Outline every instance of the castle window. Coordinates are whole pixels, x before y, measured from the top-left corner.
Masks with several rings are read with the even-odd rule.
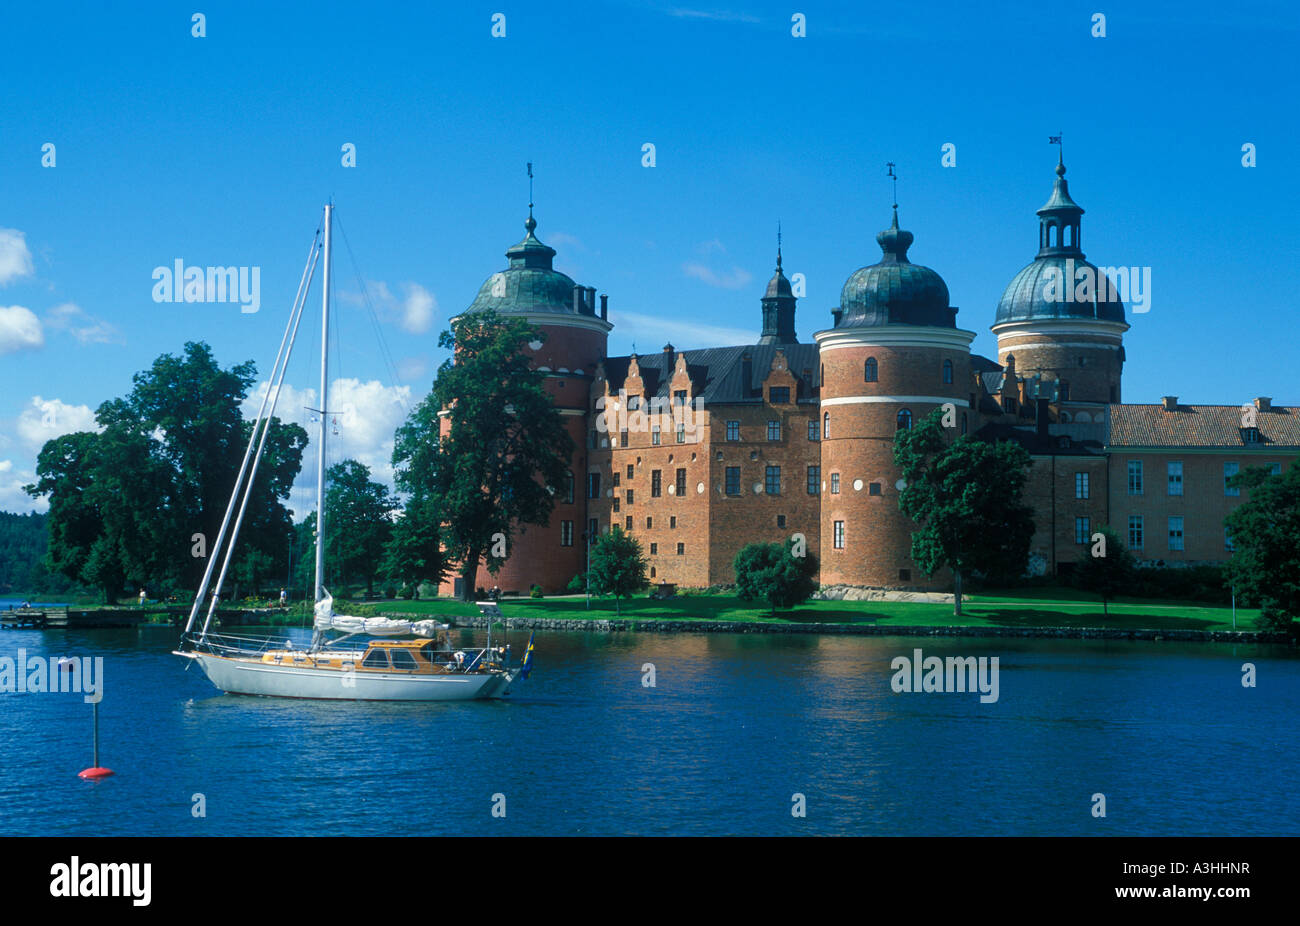
[[[830,479],[830,488],[831,494],[840,494],[840,473],[832,473]]]
[[[905,582],[910,581],[910,569],[899,569],[899,580]]]
[[[620,474],[617,470],[612,473],[612,483],[613,487],[619,487],[620,483]]]
[[[1129,516],[1129,548],[1132,550],[1143,550],[1144,540],[1143,515]]]
[[[568,547],[573,545],[574,527],[574,522],[571,520],[563,520],[561,523],[561,545]]]
[[[829,425],[830,421],[829,416],[829,411],[823,414],[822,439],[826,440],[830,439],[830,429]]]
[[[620,500],[616,494],[613,498],[612,508],[613,512],[618,513],[620,510]]]
[[[587,497],[591,499],[600,497],[600,473],[587,473]]]
[[[1260,430],[1256,427],[1240,428],[1244,443],[1258,443],[1260,440]]]
[[[633,519],[630,515],[626,517],[625,524],[625,528],[627,532],[631,532],[633,529]]]
[[[658,551],[657,547],[658,547],[657,543],[650,543],[650,555],[657,555]]]
[[[781,422],[778,420],[769,420],[767,423],[767,439],[770,441],[781,441]]]
[[[845,521],[835,521],[833,527],[833,544],[835,549],[845,549]]]
[[[677,525],[677,516],[670,516],[670,529],[676,529]]]
[[[786,528],[786,515],[777,515],[777,528]]]
[[[658,425],[654,425],[651,432],[653,446],[659,446],[661,443],[661,429]]]
[[[659,498],[662,494],[662,473],[660,469],[652,470],[651,477],[651,498]]]
[[[1183,495],[1183,464],[1180,460],[1167,463],[1167,494],[1171,496],[1179,496]]]
[[[1090,537],[1090,519],[1086,517],[1075,517],[1075,544],[1088,544]]]
[[[677,555],[684,555],[685,547],[684,543],[677,543]]]
[[[1239,465],[1237,462],[1227,462],[1223,464],[1224,480],[1224,495],[1230,497],[1240,497],[1240,488],[1227,485],[1230,479],[1238,473]]]
[[[726,440],[731,441],[740,441],[740,422],[737,420],[728,420],[726,423]]]
[[[769,400],[771,404],[787,404],[790,400],[790,392],[789,387],[770,387],[769,392]]]
[[[820,484],[820,466],[809,466],[807,470],[807,494],[811,496],[815,496],[819,494]]]
[[[588,525],[588,529],[584,539],[589,547],[594,542],[599,533],[599,520],[594,518],[589,520]]]
[[[901,409],[897,415],[897,430],[911,429],[912,425],[912,412],[908,409]]]
[[[626,478],[630,480],[634,478],[634,464],[628,464],[626,468]]]
[[[770,495],[780,495],[781,470],[780,466],[767,466],[765,470],[765,494]]]
[[[819,422],[815,417],[808,420],[808,441],[819,441]]]
[[[626,501],[628,505],[632,505],[634,502],[634,490],[630,488],[626,490]]]
[[[676,435],[676,443],[680,444],[685,442],[685,427],[684,423],[679,423]]]
[[[1088,499],[1090,490],[1089,479],[1090,481],[1090,474],[1085,472],[1077,472],[1075,475],[1075,495],[1076,499]]]
[[[653,525],[652,517],[647,517],[646,520],[646,526],[645,524],[647,530],[651,529]]]
[[[636,410],[640,408],[641,396],[629,396],[627,400],[627,406],[628,410]]]
[[[1170,516],[1168,519],[1168,546],[1170,551],[1184,551],[1184,519],[1180,516]]]
[[[650,577],[655,579],[656,575],[656,568],[652,566],[650,569]]]
[[[1143,462],[1140,460],[1130,460],[1127,467],[1128,477],[1128,494],[1133,495],[1143,495]]]
[[[864,364],[864,382],[876,382],[878,379],[878,365],[875,357],[868,357]]]
[[[675,478],[675,493],[678,498],[684,498],[686,494],[686,474],[687,472],[685,468],[680,468],[676,470]]]
[[[882,496],[882,484],[878,482],[873,482],[869,484],[869,495],[876,496]]]
[[[575,500],[575,476],[570,470],[565,477],[565,502],[569,504],[573,504]]]
[[[725,494],[728,496],[739,496],[741,493],[740,480],[740,467],[727,467],[725,471]]]
[[[953,365],[950,359],[944,359],[942,367],[942,380],[944,384],[949,384],[953,383]]]
[[[687,396],[687,390],[676,390],[673,394],[673,398],[674,404],[681,406],[686,404]]]
[[[961,416],[961,434],[968,434],[968,422],[967,413],[963,412]]]

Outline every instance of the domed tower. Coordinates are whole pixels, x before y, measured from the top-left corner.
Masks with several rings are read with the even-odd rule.
[[[597,311],[595,287],[584,287],[552,266],[556,251],[539,240],[534,234],[537,224],[530,206],[525,238],[507,250],[508,267],[492,275],[483,284],[465,314],[491,310],[501,315],[521,318],[540,329],[546,337],[525,346],[534,368],[547,373],[546,388],[565,421],[575,449],[568,468],[573,478],[556,489],[556,503],[547,526],[529,525],[516,526],[507,560],[495,578],[481,565],[476,585],[488,589],[497,584],[503,591],[527,592],[536,583],[548,593],[561,592],[573,577],[585,569],[584,531],[586,525],[587,415],[588,394],[597,365],[606,358],[608,333],[613,327],[607,319],[607,296],[601,295]],[[452,594],[458,579],[444,583],[443,593]]]
[[[1121,374],[1125,358],[1122,337],[1127,328],[1124,306],[1112,282],[1083,257],[1080,234],[1082,209],[1070,198],[1063,161],[1058,161],[1053,191],[1047,203],[1037,211],[1040,224],[1040,248],[1034,260],[1014,277],[1001,296],[992,330],[997,337],[999,361],[1005,366],[1013,356],[1016,373],[1024,376],[1039,375],[1053,391],[1058,407],[1069,408],[1072,418],[1082,412],[1100,414],[1107,403],[1121,402]]]
[[[896,205],[891,227],[876,236],[883,253],[880,262],[853,272],[842,288],[840,308],[833,310],[834,327],[814,334],[820,350],[822,435],[821,583],[882,587],[941,588],[948,579],[943,573],[927,578],[909,558],[913,523],[898,507],[901,475],[893,463],[893,442],[897,429],[909,427],[948,402],[955,406],[954,434],[970,427],[971,366],[969,348],[975,333],[957,328],[946,284],[936,271],[909,262],[907,253],[914,235],[899,228]]]
[[[758,344],[786,344],[797,343],[797,336],[795,330],[795,318],[796,298],[793,294],[791,283],[783,274],[781,250],[779,243],[775,270],[761,301],[762,311],[762,331]]]

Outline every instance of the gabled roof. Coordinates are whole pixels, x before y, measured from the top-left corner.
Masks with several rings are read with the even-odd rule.
[[[784,351],[790,372],[799,383],[797,400],[813,399],[820,372],[817,344],[764,344],[657,353],[636,356],[648,399],[658,397],[671,398],[671,381],[678,355],[684,354],[694,396],[710,403],[758,402],[762,400],[761,387],[777,350]],[[604,365],[610,392],[615,393],[625,385],[631,357],[606,357]],[[748,353],[752,361],[748,383],[745,383],[743,357]]]
[[[1207,447],[1300,450],[1300,408],[1276,406],[1267,411],[1254,411],[1254,422],[1259,432],[1259,442],[1249,442],[1243,426],[1243,409],[1239,406],[1177,405],[1175,410],[1167,410],[1161,405],[1111,404],[1109,408],[1109,446]]]

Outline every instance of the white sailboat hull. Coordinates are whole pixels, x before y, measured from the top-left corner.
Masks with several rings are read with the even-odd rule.
[[[424,701],[450,701],[499,698],[509,693],[510,685],[519,672],[423,675],[389,672],[354,672],[264,663],[259,661],[194,652],[180,652],[198,663],[212,683],[226,693],[276,697],[341,700]]]

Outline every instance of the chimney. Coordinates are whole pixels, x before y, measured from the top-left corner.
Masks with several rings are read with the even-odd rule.
[[[1166,411],[1176,411],[1178,407],[1178,396],[1164,396],[1162,399],[1162,408]]]
[[[1267,412],[1271,411],[1271,397],[1261,397],[1263,396],[1254,398],[1254,406],[1259,411]]]
[[[1049,436],[1049,427],[1050,419],[1049,405],[1050,399],[1043,397],[1036,398],[1036,433],[1041,440],[1046,440]]]
[[[671,343],[666,343],[663,348],[663,353],[667,354],[671,357],[674,353],[675,349]]]
[[[844,310],[838,308],[830,310],[833,318],[833,327],[838,326]]]
[[[585,303],[585,314],[594,316],[595,312],[596,292],[595,287],[586,287],[584,291],[585,295],[584,301]]]
[[[608,294],[600,294],[600,316],[603,320],[607,319],[608,307]]]
[[[575,285],[573,288],[573,309],[576,314],[581,314],[582,310],[582,297],[583,289],[581,286]]]

